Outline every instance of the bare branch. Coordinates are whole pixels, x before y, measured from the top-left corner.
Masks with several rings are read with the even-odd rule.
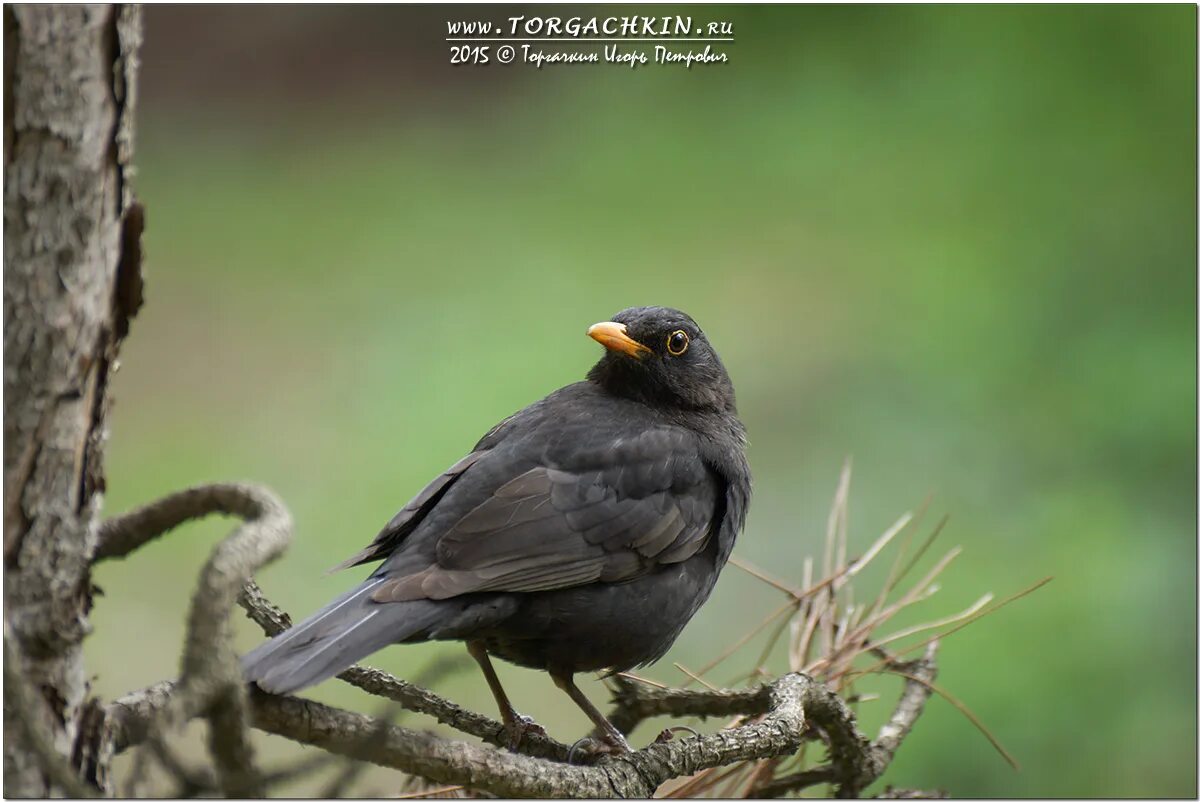
[[[494,745],[503,746],[508,743],[503,723],[463,708],[423,688],[377,669],[364,666],[355,666],[339,674],[338,678],[370,694],[393,701],[409,710],[431,716],[441,723]],[[258,586],[250,581],[237,600],[251,618],[268,634],[273,636],[292,626],[290,616],[265,598]],[[523,754],[566,763],[570,751],[570,747],[544,735],[528,731],[521,740],[519,751]]]
[[[104,522],[99,528],[95,561],[124,556],[188,520],[215,513],[239,516],[246,521],[215,548],[201,573],[199,584],[192,598],[182,660],[182,672],[167,705],[151,725],[148,736],[157,740],[166,729],[202,714],[209,719],[209,745],[222,789],[232,796],[257,796],[261,789],[248,736],[248,715],[245,686],[230,637],[229,616],[232,606],[255,571],[281,554],[290,541],[292,524],[289,512],[272,492],[256,485],[230,483],[206,485],[178,492],[119,517]]]
[[[380,728],[376,720],[299,699],[258,693],[252,695],[255,726],[285,737],[408,772],[439,782],[464,785],[502,796],[574,797],[647,796],[668,779],[743,760],[790,754],[801,742],[806,702],[829,693],[802,675],[789,674],[769,686],[770,711],[757,723],[701,737],[654,744],[633,754],[615,757],[596,766],[582,767],[554,763],[460,742],[455,742],[393,726]],[[360,737],[369,731],[374,735],[369,741]]]
[[[114,702],[107,710],[107,728],[115,751],[160,737],[167,727],[201,714],[210,720],[210,746],[223,792],[261,790],[262,783],[250,760],[247,725],[353,759],[397,769],[429,780],[503,796],[566,797],[648,796],[666,781],[713,770],[734,764],[740,767],[793,755],[806,740],[820,738],[828,748],[828,765],[761,782],[751,778],[749,794],[772,797],[816,783],[834,783],[839,796],[855,796],[881,776],[922,710],[931,693],[936,643],[920,661],[892,665],[909,679],[892,716],[873,743],[858,731],[853,713],[835,690],[801,673],[788,674],[768,684],[742,690],[684,690],[659,687],[617,676],[612,721],[626,733],[652,716],[731,716],[734,723],[710,735],[662,741],[625,756],[588,755],[594,765],[570,765],[566,745],[534,734],[523,740],[521,754],[409,730],[377,717],[364,716],[293,697],[271,695],[245,685],[228,637],[228,612],[235,599],[268,634],[275,635],[292,625],[289,616],[265,598],[249,574],[285,546],[291,520],[270,493],[255,499],[240,485],[219,485],[178,494],[104,526],[96,559],[125,555],[155,537],[155,528],[173,526],[202,511],[237,511],[255,516],[213,551],[193,600],[185,649],[183,675],[177,683],[161,683]],[[504,743],[503,725],[377,669],[356,666],[339,675],[342,680],[495,745]]]
[[[316,798],[327,799],[342,798],[353,783],[370,764],[360,758],[371,741],[384,734],[395,718],[396,705],[389,705],[389,709],[375,717],[376,727],[364,735],[362,741],[352,747],[353,759],[347,760],[345,766],[316,794]]]
[[[906,669],[912,678],[907,681],[899,701],[889,721],[883,725],[873,744],[873,749],[884,759],[880,774],[887,766],[923,711],[925,705],[932,693],[931,683],[936,679],[937,671],[935,660],[939,644],[937,640],[930,642],[923,657],[906,665]]]
[[[781,796],[786,793],[798,791],[812,786],[837,781],[837,772],[833,767],[828,765],[801,771],[765,782],[752,787],[749,793],[749,798],[773,798]]]
[[[770,704],[770,686],[764,685],[745,690],[696,691],[670,688],[659,688],[632,681],[620,675],[615,675],[612,679],[616,686],[613,698],[613,709],[608,718],[617,729],[626,734],[630,733],[638,724],[646,719],[662,715],[675,717],[694,716],[701,717],[743,714],[756,715],[766,712]]]
[[[214,514],[232,515],[250,521],[273,517],[276,523],[285,523],[290,532],[290,516],[281,501],[269,490],[258,485],[243,483],[216,483],[197,486],[174,493],[122,515],[104,521],[98,526],[96,548],[92,558],[94,562],[123,557],[186,522]]]
[[[109,704],[106,710],[107,726],[106,737],[110,738],[112,748],[117,755],[130,748],[144,743],[150,736],[151,725],[160,711],[166,708],[176,687],[175,681],[163,681],[126,695]]]
[[[326,752],[321,752],[314,754],[306,755],[290,763],[269,771],[264,771],[261,778],[264,789],[271,789],[277,786],[297,781],[327,768],[337,760],[336,756]]]
[[[465,785],[503,796],[557,796],[570,797],[647,796],[666,780],[734,762],[791,754],[803,740],[806,710],[817,710],[823,717],[832,710],[849,713],[833,693],[803,675],[788,674],[766,687],[744,692],[723,692],[713,701],[701,699],[705,694],[690,692],[685,699],[673,699],[665,703],[689,713],[763,712],[761,721],[697,738],[680,739],[650,746],[633,754],[611,758],[595,766],[572,766],[444,738],[391,725],[381,725],[379,720],[292,697],[271,695],[256,691],[251,692],[252,721],[257,728],[339,754],[419,775],[436,782]],[[111,721],[116,743],[127,747],[148,731],[148,723],[170,699],[170,685],[159,684],[113,704]]]
[[[772,704],[775,683],[744,690],[696,691],[654,688],[620,679],[612,722],[632,725],[654,715],[689,716],[729,716],[737,714],[754,716],[766,713]],[[823,731],[830,750],[831,761],[838,769],[838,778],[841,782],[862,787],[857,778],[867,775],[872,758],[870,743],[856,730],[854,714],[840,697],[825,686],[806,677],[807,687],[804,697],[804,713],[809,723]]]
[[[170,795],[185,798],[194,797],[201,794],[212,795],[220,791],[220,786],[212,771],[205,767],[197,769],[187,765],[163,739],[152,738],[147,742],[147,747],[162,766],[176,782],[176,788]],[[144,771],[138,770],[131,779],[130,786],[132,790],[129,795],[143,796],[147,794],[143,790]],[[144,760],[141,769],[145,767]]]
[[[833,719],[837,727],[831,730],[818,722],[827,733],[830,750],[830,764],[769,780],[752,788],[751,795],[757,798],[771,798],[822,783],[835,783],[839,785],[837,795],[843,798],[857,796],[884,773],[904,739],[911,731],[932,693],[930,686],[937,673],[935,661],[938,643],[934,640],[920,660],[899,664],[911,678],[907,681],[891,717],[882,727],[875,741],[869,744],[853,729],[853,718],[847,728],[845,718]],[[817,719],[810,710],[810,718]]]

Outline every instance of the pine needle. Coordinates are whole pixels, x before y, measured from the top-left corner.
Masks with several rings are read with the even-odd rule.
[[[898,584],[920,560],[931,546],[944,529],[948,521],[948,515],[944,515],[935,526],[930,534],[922,544],[909,562],[896,578],[895,583]]]
[[[863,556],[859,558],[849,565],[839,580],[840,583],[844,583],[857,574],[871,562],[878,554],[897,534],[905,529],[913,519],[912,512],[907,512],[899,519],[875,541]]]
[[[1052,580],[1053,576],[1048,576],[1028,587],[971,616],[952,628],[896,652],[892,657],[898,657],[927,645],[934,640],[940,640],[962,629],[966,626],[1041,588]],[[854,672],[858,675],[872,673],[887,664],[890,660],[882,660],[863,671]]]
[[[628,672],[616,672],[615,676],[619,676],[626,679],[664,690],[669,689],[669,686]]]
[[[965,704],[937,685],[906,672],[892,669],[888,672],[918,683],[926,687],[943,698],[964,715],[989,742],[1009,765],[1015,770],[1019,771],[1020,767],[1016,759],[1003,746],[998,739]]]
[[[827,517],[823,553],[805,558],[796,577],[780,577],[738,556],[730,559],[734,565],[785,596],[787,600],[700,670],[693,671],[676,662],[674,667],[687,677],[682,688],[695,682],[714,690],[704,676],[750,643],[759,634],[769,630],[749,680],[772,675],[766,668],[782,636],[788,631],[787,659],[790,670],[807,672],[857,704],[878,695],[855,695],[853,684],[863,675],[882,671],[921,683],[953,705],[978,730],[1015,770],[1018,762],[967,706],[941,688],[907,673],[909,665],[898,658],[948,635],[1034,591],[1050,581],[1049,577],[997,602],[989,592],[958,613],[886,632],[884,628],[896,615],[938,593],[940,578],[962,551],[961,547],[948,548],[917,581],[907,581],[910,574],[921,563],[947,524],[947,517],[939,519],[917,547],[917,526],[928,510],[928,498],[917,510],[898,517],[858,558],[849,558],[848,513],[852,461],[845,460]],[[705,770],[674,785],[665,795],[674,798],[747,796],[773,777],[813,767],[813,758],[803,745],[793,755]],[[889,562],[886,578],[877,594],[868,595],[856,584],[868,565],[878,561],[889,547],[898,553]],[[874,653],[884,658],[862,671],[854,666],[862,655]],[[893,652],[883,647],[924,634],[929,637]],[[725,728],[739,726],[747,717],[735,716],[725,722]],[[622,675],[654,685],[658,684],[630,675]]]
[[[736,652],[780,615],[795,606],[794,601],[788,601],[770,614],[752,630],[715,658],[696,672],[698,676],[703,676]],[[682,686],[686,688],[690,681]]]
[[[781,580],[771,576],[764,570],[733,554],[729,559],[729,563],[771,586],[797,599],[803,598],[803,592],[790,586]]]
[[[462,790],[466,787],[462,785],[454,785],[450,786],[443,786],[416,792],[401,794],[395,797],[397,799],[420,799],[446,793],[450,793]]]
[[[720,690],[697,674],[691,671],[678,662],[674,662],[673,664],[675,668],[682,672],[692,680],[700,683],[708,689],[712,691],[716,691]]]
[[[878,648],[895,641],[929,629],[936,628],[959,622],[977,613],[981,609],[991,602],[994,597],[992,593],[987,593],[964,611],[938,620],[900,630],[880,639],[871,642],[868,648]]]

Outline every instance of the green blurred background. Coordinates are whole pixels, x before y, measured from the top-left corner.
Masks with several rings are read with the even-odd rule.
[[[668,304],[691,312],[717,345],[736,383],[756,478],[756,497],[738,555],[798,581],[803,557],[818,550],[841,461],[852,455],[851,546],[858,550],[932,492],[931,512],[951,516],[941,545],[966,547],[923,617],[957,611],[989,589],[1003,596],[1050,574],[1050,586],[945,641],[940,684],[972,707],[1023,765],[1014,773],[960,714],[936,697],[885,779],[900,786],[943,787],[956,796],[1192,796],[1196,795],[1196,7],[603,7],[594,13],[686,14],[736,25],[730,64],[692,67],[449,67],[446,20],[593,14],[585,8],[187,7],[147,7],[138,150],[138,193],[148,209],[147,304],[134,323],[115,382],[106,510],[113,513],[201,480],[250,479],[270,485],[291,505],[298,527],[291,551],[259,577],[266,593],[295,614],[307,613],[362,575],[321,573],[358,548],[429,478],[457,459],[496,420],[583,374],[599,353],[583,329],[629,305]],[[198,524],[96,573],[101,588],[87,660],[107,699],[176,672],[183,616],[197,569],[228,522]],[[775,592],[733,567],[664,662],[644,673],[667,683],[684,679],[670,662],[699,667],[779,603]],[[568,742],[587,728],[540,674],[503,667],[517,705]],[[487,689],[472,667],[432,683],[453,700],[491,714]],[[410,678],[453,645],[387,649],[371,663]],[[371,713],[375,704],[332,682],[310,695]],[[399,779],[380,769],[361,788],[395,794]],[[299,753],[291,744],[262,737],[267,762]],[[239,646],[249,648],[259,637],[239,619]],[[862,715],[874,727],[892,697]]]

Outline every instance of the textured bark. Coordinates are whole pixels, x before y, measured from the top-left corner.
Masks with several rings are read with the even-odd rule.
[[[765,687],[747,692],[717,692],[721,699],[711,703],[706,694],[693,692],[679,709],[694,713],[743,707],[762,715],[760,720],[706,736],[661,743],[590,766],[568,765],[395,726],[383,721],[294,697],[252,692],[250,700],[254,727],[338,754],[441,782],[463,785],[503,797],[559,798],[647,797],[669,779],[688,775],[710,767],[792,754],[805,737],[807,719],[821,727],[853,729],[853,718],[836,694],[802,674],[788,674]],[[170,683],[161,683],[116,701],[110,707],[110,722],[116,741],[131,746],[148,733],[147,723],[171,704],[176,688]]]
[[[6,796],[44,796],[56,789],[16,717],[31,716],[51,736],[55,751],[79,764],[89,760],[76,751],[76,737],[91,708],[81,652],[91,601],[89,564],[95,539],[93,527],[104,485],[102,467],[109,378],[121,339],[141,299],[139,238],[142,218],[130,185],[137,48],[141,38],[141,11],[135,6],[11,6],[5,6],[4,359],[4,488],[5,632],[26,670],[25,677],[36,689],[33,709],[14,712],[6,702],[4,729],[4,791]]]
[[[748,786],[749,797],[777,797],[821,783],[834,783],[839,797],[855,797],[882,775],[931,696],[937,641],[932,641],[921,659],[891,666],[909,680],[891,718],[872,742],[861,734],[848,704],[826,685],[802,674],[788,674],[756,689],[695,691],[653,687],[620,678],[610,721],[623,721],[629,728],[655,716],[737,716],[729,728],[687,739],[659,738],[643,750],[609,759],[589,752],[578,753],[542,735],[537,743],[520,742],[517,754],[395,726],[385,718],[373,718],[292,697],[251,690],[247,715],[236,727],[250,723],[257,728],[361,762],[370,762],[441,783],[473,788],[504,797],[566,798],[652,796],[666,781],[732,764],[772,768]],[[147,744],[179,782],[177,795],[189,790],[216,792],[229,785],[180,767],[161,745],[161,728],[171,710],[197,711],[202,708],[186,673],[179,682],[162,682],[114,701],[105,711],[106,725],[97,731],[111,753]],[[180,492],[103,525],[98,554],[119,558],[192,516],[212,511],[213,489],[227,496],[237,486],[214,486]],[[345,681],[495,744],[502,743],[501,724],[462,710],[435,695],[377,670],[357,667],[338,676]],[[269,635],[290,627],[290,617],[264,597],[255,583],[247,582],[237,600]],[[830,761],[824,766],[781,776],[773,775],[778,759],[793,754],[804,740],[824,740]],[[231,540],[278,540],[267,527],[253,534],[243,531],[219,545],[216,553],[226,551]],[[257,776],[263,787],[314,765],[309,760],[294,768]],[[192,619],[186,648],[211,642]],[[193,602],[222,596],[227,607],[230,593],[209,594],[203,581]],[[245,577],[253,560],[242,562],[237,575]],[[339,780],[330,788],[343,791],[347,785]],[[572,764],[572,753],[589,765]],[[217,765],[221,763],[215,745],[210,745]],[[353,763],[338,776],[352,776]],[[214,731],[220,725],[209,712]]]

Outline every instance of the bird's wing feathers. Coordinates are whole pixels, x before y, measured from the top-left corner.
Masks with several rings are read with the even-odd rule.
[[[717,509],[718,481],[699,456],[694,435],[682,429],[662,427],[595,449],[564,449],[563,454],[548,453],[542,464],[527,470],[498,487],[489,497],[456,521],[437,540],[435,562],[423,570],[388,580],[372,594],[377,601],[449,597],[476,591],[542,591],[599,581],[619,581],[636,576],[658,565],[681,561],[701,550],[709,535]]]
[[[479,449],[465,456],[431,482],[394,516],[366,548],[330,569],[330,572],[386,558],[415,528],[455,481],[486,452]]]

